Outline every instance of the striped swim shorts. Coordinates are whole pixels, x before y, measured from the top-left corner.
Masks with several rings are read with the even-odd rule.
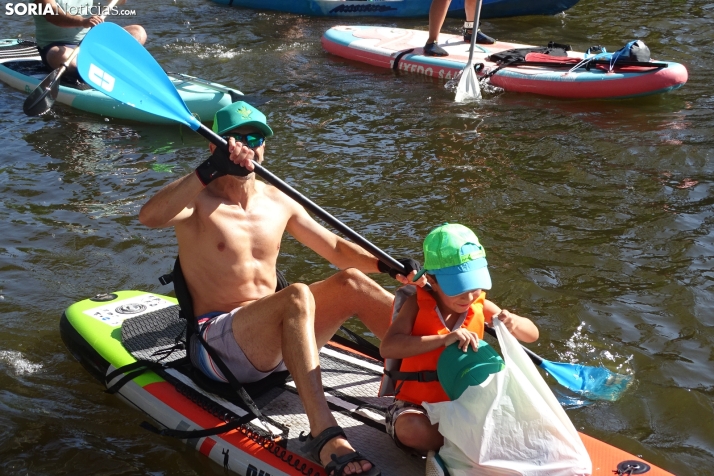
[[[237,308],[228,313],[213,312],[197,317],[199,331],[204,340],[227,366],[239,382],[244,383],[254,382],[266,377],[274,372],[287,370],[282,360],[275,368],[267,372],[263,372],[256,369],[247,358],[235,339],[232,328],[233,316],[242,308]],[[190,355],[193,365],[210,378],[220,382],[229,382],[223,374],[206,350],[197,337],[193,335],[190,342]]]

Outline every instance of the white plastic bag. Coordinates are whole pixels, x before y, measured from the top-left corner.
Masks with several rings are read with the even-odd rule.
[[[510,476],[578,476],[592,474],[592,462],[575,428],[536,368],[518,342],[498,319],[494,318],[494,324],[506,366],[502,371],[492,375],[480,385],[468,387],[458,400],[431,404],[423,402],[432,424],[439,423],[439,430],[446,440],[439,453],[453,476],[499,475]]]

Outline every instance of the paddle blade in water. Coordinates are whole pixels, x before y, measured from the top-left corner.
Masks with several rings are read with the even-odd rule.
[[[202,125],[189,111],[173,84],[161,67],[141,44],[134,39],[127,31],[113,23],[104,22],[96,26],[89,31],[83,40],[77,61],[79,73],[86,82],[110,97],[140,110],[182,123],[195,131]]]
[[[26,99],[23,104],[23,110],[27,116],[37,116],[45,114],[50,110],[58,95],[60,78],[65,68],[58,68],[48,75],[32,92]]]
[[[544,360],[540,366],[556,379],[562,385],[570,390],[591,400],[601,400],[614,401],[620,398],[632,381],[632,376],[614,373],[603,367],[593,367],[576,364],[550,362]]]
[[[465,69],[463,70],[457,87],[455,101],[458,102],[466,102],[480,99],[482,97],[477,75],[475,71],[473,63],[468,63]]]

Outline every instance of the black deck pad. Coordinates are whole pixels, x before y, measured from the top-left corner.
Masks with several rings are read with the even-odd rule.
[[[146,360],[166,364],[182,358],[186,357],[185,340],[186,321],[179,317],[179,307],[176,305],[124,320],[121,329],[121,336],[124,347],[138,360]]]
[[[122,343],[135,359],[151,361],[172,367],[188,377],[201,388],[209,392],[217,395],[243,408],[244,404],[235,391],[229,384],[215,381],[207,377],[186,359],[187,355],[185,348],[186,321],[179,316],[179,306],[176,305],[131,318],[123,321],[121,331]],[[272,389],[282,386],[289,377],[289,372],[278,372],[256,382],[243,385],[252,398],[257,399]]]
[[[39,56],[39,51],[35,42],[25,41],[18,42],[20,43],[9,45],[4,45],[0,42],[0,59],[7,58],[18,58]]]

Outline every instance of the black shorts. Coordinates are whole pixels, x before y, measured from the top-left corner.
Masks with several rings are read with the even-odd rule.
[[[73,46],[77,48],[78,44],[65,42],[54,42],[49,44],[44,47],[39,49],[39,53],[42,61],[44,65],[50,69],[54,69],[47,63],[47,54],[50,49],[54,47],[61,46]]]

